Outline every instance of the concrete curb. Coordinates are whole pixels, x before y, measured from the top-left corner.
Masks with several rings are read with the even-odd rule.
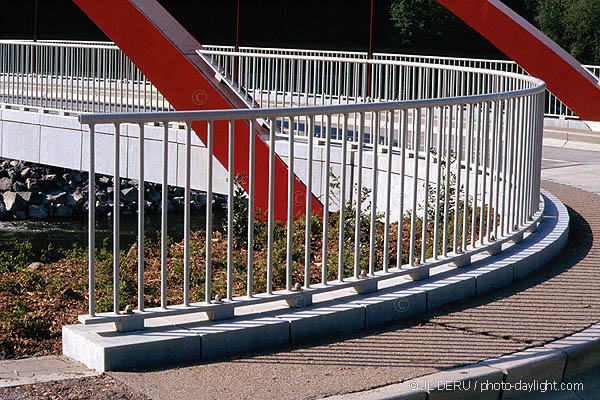
[[[441,399],[505,399],[536,391],[545,390],[547,383],[562,382],[587,370],[600,366],[600,322],[582,331],[565,338],[549,343],[544,346],[532,348],[502,357],[485,361],[465,367],[431,374],[408,381],[371,390],[329,397],[327,399],[336,400]]]
[[[568,239],[569,219],[567,209],[553,194],[543,191],[545,206],[543,220],[536,232],[528,236],[521,242],[509,246],[496,256],[482,258],[463,268],[444,266],[429,278],[418,282],[404,281],[394,286],[364,295],[349,295],[341,299],[329,300],[299,309],[286,308],[278,310],[256,307],[253,314],[222,321],[194,321],[195,315],[162,318],[162,326],[135,332],[116,333],[111,323],[88,326],[76,325],[63,327],[63,353],[98,371],[150,368],[170,363],[198,360],[208,360],[317,337],[355,331],[412,316],[451,302],[503,286],[540,267],[560,253]]]

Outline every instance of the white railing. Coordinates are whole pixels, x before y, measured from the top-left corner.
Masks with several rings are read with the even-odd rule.
[[[120,132],[125,123],[140,127],[137,139],[129,134],[129,151],[138,152],[140,188],[144,181],[144,151],[145,123],[163,123],[163,185],[160,307],[147,308],[144,292],[144,190],[139,190],[138,280],[137,309],[124,313],[119,287],[119,179],[114,179],[114,243],[112,312],[96,310],[95,271],[95,207],[89,207],[89,314],[79,318],[85,325],[115,321],[119,330],[141,329],[145,318],[205,311],[212,320],[233,317],[235,308],[284,299],[291,306],[310,304],[315,294],[353,288],[360,293],[377,290],[379,282],[403,276],[423,280],[435,266],[452,263],[461,266],[469,264],[472,256],[481,252],[497,253],[508,240],[521,240],[525,231],[535,225],[541,216],[540,180],[543,109],[545,85],[542,81],[520,74],[452,66],[437,66],[399,61],[343,59],[301,55],[285,55],[286,65],[279,56],[231,53],[239,61],[234,69],[248,97],[257,102],[259,92],[279,107],[235,110],[80,115],[81,124],[89,125],[90,182],[94,182],[96,128],[102,125],[114,126],[114,176],[119,177]],[[169,183],[168,125],[171,121],[187,124],[185,160],[185,214],[183,250],[183,284],[176,287],[168,282],[167,215],[166,191]],[[213,179],[213,144],[217,141],[228,144],[229,193],[228,199],[226,268],[215,271],[214,215],[211,206]],[[201,168],[207,175],[206,227],[200,235],[204,257],[195,267],[204,269],[203,284],[191,284],[190,176]],[[307,196],[302,215],[296,215],[294,177],[303,174],[307,192],[311,193],[316,179],[324,179],[323,213],[314,211],[311,196]],[[233,226],[241,217],[235,216],[234,169],[248,170],[247,211],[243,219],[247,230],[241,234]],[[393,92],[408,98],[401,101],[364,102],[369,65],[373,74],[381,74],[396,84],[371,88],[378,96],[396,90],[398,84],[410,90]],[[288,149],[288,187],[275,198],[274,171],[276,148],[281,144]],[[192,128],[207,139],[206,164],[192,166],[190,154]],[[268,134],[268,171],[256,171],[255,139]],[[269,206],[263,219],[253,205],[257,190],[268,191]],[[275,72],[278,64],[296,71],[289,85],[277,86],[286,76]],[[317,151],[324,155],[324,174],[314,177],[313,165]],[[276,199],[287,206],[287,217],[277,223],[274,210]],[[234,165],[236,152],[248,152],[249,165]],[[168,304],[168,290],[182,294],[183,304]],[[249,148],[234,148],[234,141],[242,135],[249,135]],[[268,187],[255,188],[256,174],[268,175]],[[307,162],[299,164],[293,152],[304,148]],[[264,249],[255,236],[259,229],[266,229]],[[234,258],[245,257],[246,269],[234,268]],[[267,86],[249,85],[267,74]],[[390,220],[391,208],[398,208],[399,221]],[[308,73],[310,65],[318,65],[322,72]],[[95,204],[94,191],[89,190],[89,204]],[[332,169],[334,152],[340,167]],[[336,77],[348,85],[332,84]],[[303,237],[300,257],[298,235]],[[272,63],[266,70],[255,67]],[[306,94],[311,101],[300,100]],[[283,105],[276,97],[283,96]]]
[[[136,112],[173,110],[169,103],[119,49],[112,42],[90,41],[56,41],[2,40],[0,44],[0,102],[85,112]],[[397,61],[469,67],[527,74],[522,68],[512,61],[501,60],[398,54],[375,53],[372,60]],[[238,52],[282,57],[289,56],[300,56],[367,60],[367,52],[354,52],[248,47],[239,47]],[[546,92],[545,113],[547,117],[578,118],[573,112],[552,93]],[[377,87],[379,78],[374,72],[372,84],[366,86],[369,99],[374,100],[378,97],[401,101],[404,97],[398,91],[386,94],[370,92],[371,86]],[[205,55],[211,52],[224,53],[236,53],[233,46],[204,45]],[[237,75],[229,69],[235,68],[236,62],[222,61],[221,66],[229,77]],[[591,74],[600,80],[600,66],[585,66]]]
[[[15,104],[84,112],[129,112],[168,111],[173,109],[167,101],[120,49],[110,42],[32,41],[1,40],[0,45],[0,102]]]
[[[373,53],[373,60],[398,61],[442,65],[459,66],[516,73],[528,75],[526,71],[513,61],[454,57],[429,56],[401,54]],[[367,60],[368,56],[367,52],[347,52],[293,49],[240,47],[237,53],[253,53],[259,55],[267,54],[284,58],[288,56],[310,56],[334,58],[350,58]],[[222,72],[236,81],[243,83],[243,76],[237,76],[233,70],[236,66],[236,62],[232,60],[232,56],[228,57],[226,53],[235,53],[235,48],[231,46],[204,45],[204,54],[209,55],[222,71]],[[549,117],[560,117],[577,118],[574,112],[550,92],[546,91],[545,115]],[[600,79],[600,66],[583,65],[596,79]],[[382,94],[378,95],[394,100],[401,100],[405,98],[397,91],[386,96]],[[370,97],[377,98],[377,93],[369,93]],[[244,65],[244,61],[239,60],[239,64]],[[376,82],[377,75],[372,76]]]

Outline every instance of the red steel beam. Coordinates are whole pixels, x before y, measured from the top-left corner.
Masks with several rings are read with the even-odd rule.
[[[509,57],[520,65],[532,75],[545,81],[549,90],[577,114],[582,120],[591,121],[600,121],[600,85],[593,75],[583,68],[579,62],[536,28],[499,0],[436,0],[473,28]]]
[[[234,91],[224,84],[220,84],[214,76],[214,71],[195,51],[203,46],[155,0],[73,0],[98,26],[133,62],[158,89],[177,111],[205,109],[209,110],[243,108],[248,108]],[[263,211],[268,209],[268,189],[269,148],[257,134],[266,132],[259,126],[255,125],[257,132],[255,136],[256,145],[255,160],[255,206]],[[249,176],[249,124],[245,121],[236,121],[234,147],[234,173]],[[275,182],[274,205],[274,218],[285,222],[287,215],[287,165],[276,155],[274,170]],[[227,170],[228,168],[228,121],[218,122],[214,122],[214,155]],[[294,215],[303,214],[306,201],[306,186],[296,178],[294,184]],[[199,138],[205,143],[207,139],[207,123],[196,122],[191,126]],[[313,194],[311,202],[314,213],[322,214],[323,207]],[[248,190],[246,182],[243,187]]]

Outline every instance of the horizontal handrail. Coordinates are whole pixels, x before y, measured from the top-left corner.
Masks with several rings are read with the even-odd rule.
[[[327,114],[345,114],[410,109],[473,104],[491,101],[499,101],[521,96],[535,95],[545,91],[545,82],[535,79],[539,86],[517,91],[473,96],[423,100],[412,100],[396,102],[388,102],[330,105],[325,106],[261,109],[237,109],[215,110],[178,111],[154,113],[121,113],[117,114],[91,113],[83,113],[79,115],[79,121],[83,124],[93,125],[98,124],[110,124],[164,122],[181,122],[227,120],[292,117],[303,116],[313,116]]]

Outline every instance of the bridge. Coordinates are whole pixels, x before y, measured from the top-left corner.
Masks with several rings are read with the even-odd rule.
[[[201,46],[192,55],[211,69],[202,72],[217,82],[216,88],[244,107],[237,109],[178,111],[121,50],[111,43],[0,41],[1,156],[87,171],[91,182],[97,173],[163,184],[163,203],[169,184],[185,188],[182,304],[168,304],[167,206],[162,207],[160,307],[148,307],[144,300],[144,190],[138,192],[138,308],[122,304],[119,287],[119,178],[114,186],[113,287],[112,311],[95,309],[95,207],[89,209],[89,313],[80,317],[81,325],[64,328],[63,352],[98,370],[123,369],[191,359],[208,359],[329,333],[360,329],[413,315],[460,298],[498,288],[544,264],[563,249],[568,231],[568,217],[562,203],[539,187],[543,128],[558,134],[562,127],[579,127],[589,137],[596,135],[564,104],[548,91],[544,82],[528,74],[514,62],[386,54],[347,53],[306,50]],[[190,189],[227,194],[227,261],[224,270],[217,270],[212,257],[214,244],[212,207],[206,207],[206,225],[202,239],[204,279],[202,290],[192,292],[191,272]],[[241,174],[246,195],[244,249],[234,248],[234,189]],[[212,101],[205,89],[197,89],[187,101],[202,108]],[[256,243],[256,223],[265,223],[266,243]],[[236,268],[234,254],[244,254],[245,269]],[[276,254],[276,240],[285,240],[285,255]],[[586,66],[591,76],[600,77],[600,67]],[[301,236],[301,256],[292,253]],[[94,191],[90,190],[88,204],[95,204]]]

